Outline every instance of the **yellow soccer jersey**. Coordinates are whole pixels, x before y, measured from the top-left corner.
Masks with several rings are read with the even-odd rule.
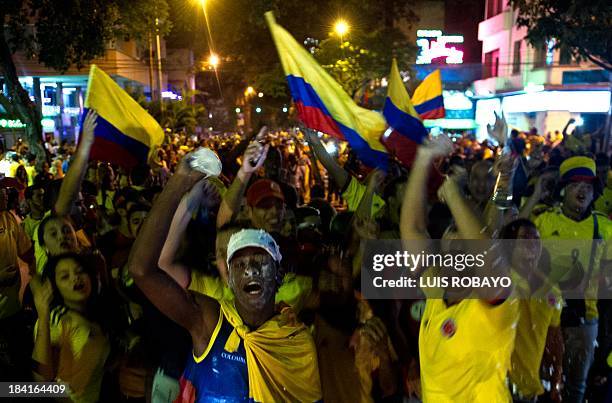
[[[364,184],[360,183],[356,178],[351,176],[349,184],[342,194],[342,198],[348,203],[348,210],[352,212],[356,210],[360,203],[364,195],[367,188]],[[378,217],[382,212],[386,202],[378,195],[374,193],[372,202],[371,215],[374,217]]]
[[[561,207],[555,207],[539,215],[533,220],[540,234],[542,240],[559,240],[564,242],[554,243],[550,242],[544,243],[551,256],[551,279],[560,281],[568,279],[579,265],[586,274],[589,269],[591,250],[591,242],[594,230],[594,220],[592,214],[580,222],[573,220],[562,213]],[[612,221],[601,214],[597,214],[598,228],[600,236],[604,241],[596,249],[591,278],[597,278],[602,259],[609,260],[607,244],[612,238]],[[596,281],[591,281],[587,289],[585,305],[586,309],[586,318],[590,320],[598,317],[597,306],[597,295],[598,285]]]
[[[520,395],[526,398],[533,398],[544,393],[539,373],[549,327],[556,327],[560,326],[561,311],[563,306],[559,288],[540,289],[533,297],[526,281],[514,273],[512,279],[519,305],[519,317],[515,345],[511,360],[510,379],[517,388]]]
[[[603,190],[603,194],[596,200],[595,205],[595,209],[603,214],[608,218],[612,212],[612,189],[606,186]]]
[[[53,309],[50,314],[50,333],[51,343],[58,353],[57,358],[57,365],[56,380],[68,383],[71,401],[78,403],[92,403],[98,401],[101,389],[104,372],[104,365],[110,352],[110,343],[98,324],[90,321],[77,313],[62,306]],[[38,321],[33,334],[37,334]]]
[[[508,300],[498,305],[492,305],[483,300],[473,299],[466,299],[454,305],[448,306],[443,299],[428,299],[421,323],[419,338],[420,363],[423,403],[483,402],[490,403],[511,401],[511,396],[506,383],[506,377],[510,367],[511,355],[513,351],[518,317],[518,300]]]

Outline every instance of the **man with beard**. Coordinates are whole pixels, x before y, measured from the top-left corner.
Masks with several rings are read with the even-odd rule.
[[[321,396],[315,347],[312,338],[304,325],[297,322],[289,307],[276,315],[274,297],[280,283],[279,267],[281,256],[278,246],[271,236],[263,230],[244,230],[230,237],[227,256],[229,284],[235,298],[216,300],[198,293],[185,290],[167,274],[158,268],[158,260],[175,211],[182,197],[203,175],[190,169],[186,157],[169,181],[153,207],[136,240],[129,264],[129,269],[137,284],[151,302],[167,316],[190,332],[193,345],[193,357],[189,359],[182,381],[182,389],[178,401],[191,401],[202,402],[216,399],[238,401],[319,401]]]
[[[552,274],[559,277],[561,286],[565,281],[584,284],[584,299],[568,299],[561,316],[561,323],[565,344],[564,367],[566,375],[564,399],[571,402],[581,402],[584,397],[588,372],[593,362],[598,326],[597,296],[598,288],[597,279],[604,270],[609,259],[606,255],[606,242],[612,238],[612,222],[602,214],[594,212],[592,208],[596,195],[601,193],[601,186],[596,175],[595,161],[589,157],[577,156],[565,160],[560,167],[562,205],[556,208],[552,208],[536,217],[534,221],[543,240],[575,240],[576,244],[569,245],[567,242],[551,243],[551,264]]]

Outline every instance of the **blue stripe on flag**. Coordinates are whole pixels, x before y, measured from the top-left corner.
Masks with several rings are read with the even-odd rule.
[[[415,109],[419,115],[421,115],[429,111],[435,110],[439,108],[444,107],[443,96],[441,95],[427,101],[423,103],[418,105],[414,105]]]
[[[409,138],[418,144],[421,144],[423,140],[427,135],[427,131],[420,120],[404,112],[395,106],[391,100],[387,97],[384,104],[383,114],[389,125],[401,134]]]

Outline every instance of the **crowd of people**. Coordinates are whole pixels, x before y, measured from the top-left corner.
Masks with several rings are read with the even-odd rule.
[[[557,133],[545,136],[509,130],[502,116],[489,129],[491,139],[480,143],[471,136],[433,136],[420,145],[410,168],[392,160],[387,172],[365,168],[347,146],[309,129],[271,131],[264,127],[250,135],[188,136],[170,133],[148,164],[128,168],[89,159],[97,116],[92,110],[85,119],[78,145],[45,143],[48,159],[41,164],[29,154],[24,142],[0,155],[0,269],[0,381],[58,381],[67,384],[71,402],[235,402],[239,401],[416,402],[603,402],[612,399],[610,301],[603,296],[611,276],[606,244],[612,237],[612,181],[608,181],[611,159],[589,137]],[[521,297],[479,298],[468,294],[436,298],[368,300],[360,289],[364,244],[375,239],[400,239],[407,242],[424,242],[428,239],[517,239],[535,241],[532,248],[517,248],[507,259]],[[589,247],[549,261],[552,269],[570,273],[578,267],[594,281],[584,299],[565,299],[557,286],[534,279],[544,257],[538,240],[588,240]],[[222,174],[211,178],[191,167],[192,152],[200,146],[215,150],[222,163]],[[537,297],[533,284],[549,288],[553,298]],[[423,267],[423,275],[436,267]]]

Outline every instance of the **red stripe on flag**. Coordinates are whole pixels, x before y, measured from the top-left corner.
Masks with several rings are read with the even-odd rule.
[[[445,109],[446,108],[442,107],[430,111],[424,112],[424,113],[420,115],[422,119],[435,119],[444,118],[445,116]]]
[[[90,159],[107,162],[114,163],[130,169],[138,165],[140,161],[128,151],[116,143],[105,139],[101,137],[96,136],[90,152]]]
[[[310,106],[306,106],[301,102],[296,102],[295,104],[297,108],[300,119],[309,127],[332,136],[342,141],[346,141],[346,140],[339,127],[332,117],[326,114],[318,108]]]

